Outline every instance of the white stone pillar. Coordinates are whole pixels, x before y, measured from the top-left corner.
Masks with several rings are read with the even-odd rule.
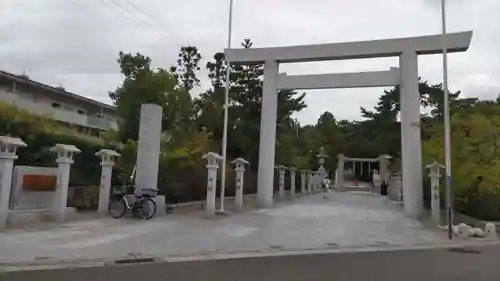
[[[337,182],[337,187],[340,191],[344,186],[344,161],[345,157],[343,154],[339,154],[338,157],[338,163]]]
[[[205,207],[205,212],[208,219],[214,217],[215,213],[216,188],[217,186],[217,176],[218,162],[224,158],[218,154],[213,152],[210,152],[205,155],[202,158],[207,160],[206,168],[208,169],[207,186],[207,191]]]
[[[313,183],[313,172],[311,171],[307,171],[308,178],[307,193],[312,193]]]
[[[418,62],[416,52],[409,50],[403,52],[400,56],[401,86],[400,88],[401,98],[401,138],[402,160],[403,192],[404,210],[406,215],[413,217],[419,217],[423,212],[422,164],[421,155],[420,109],[420,99],[418,79]]]
[[[62,222],[65,220],[65,216],[67,207],[68,185],[69,185],[70,171],[71,165],[73,162],[73,157],[75,153],[79,153],[81,152],[78,148],[73,145],[57,144],[50,150],[57,153],[57,157],[56,162],[58,165],[56,190],[54,198],[53,211],[54,220],[57,222]]]
[[[115,163],[113,158],[121,156],[116,151],[107,149],[102,149],[94,155],[101,157],[101,162],[100,162],[102,169],[101,174],[99,194],[99,197],[97,213],[102,216],[107,216],[108,214],[111,186],[112,170]]]
[[[444,166],[435,161],[425,167],[430,170],[429,176],[431,181],[431,209],[433,221],[436,225],[440,224],[441,211],[440,208],[440,192],[439,183],[441,176],[440,169],[444,169]]]
[[[236,165],[234,169],[236,173],[236,183],[235,202],[235,206],[238,211],[242,211],[243,209],[243,201],[244,189],[243,191],[244,183],[244,179],[245,165],[251,164],[249,162],[242,158],[238,158],[230,162]]]
[[[162,120],[162,107],[155,104],[144,104],[141,106],[139,136],[136,165],[136,171],[135,184],[137,193],[141,193],[141,189],[157,189],[160,148]]]
[[[300,169],[301,179],[301,191],[302,195],[306,194],[306,175],[307,171],[303,169],[301,171]]]
[[[292,167],[289,169],[290,173],[290,189],[291,197],[293,198],[295,197],[296,189],[296,173],[297,169],[294,167]]]
[[[285,179],[286,169],[288,169],[284,166],[280,165],[276,168],[278,168],[279,182],[279,188],[278,195],[280,200],[284,200],[285,198]]]
[[[26,147],[27,145],[19,138],[15,138],[3,136],[0,136],[0,231],[6,228],[8,216],[9,208],[9,200],[10,196],[12,179],[13,167],[14,162],[17,158],[16,152],[18,147]]]
[[[277,107],[278,99],[277,92],[278,72],[279,66],[277,61],[266,61],[264,65],[264,72],[263,89],[261,107],[261,129],[259,149],[258,175],[257,190],[257,198],[258,204],[262,207],[267,208],[272,206],[273,202],[274,163],[275,159],[276,126],[277,116]]]

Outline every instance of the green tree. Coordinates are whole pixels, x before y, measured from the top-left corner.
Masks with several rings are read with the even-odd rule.
[[[177,61],[177,65],[170,68],[170,71],[176,75],[179,80],[180,84],[184,87],[185,90],[190,91],[196,86],[200,86],[200,81],[196,74],[200,70],[199,63],[202,57],[198,50],[196,46],[183,46],[180,50]]]
[[[122,119],[120,126],[120,135],[123,140],[132,139],[137,141],[138,135],[141,104],[152,103],[159,105],[163,108],[163,127],[166,131],[180,127],[182,123],[188,122],[192,110],[191,98],[188,92],[178,86],[176,78],[168,71],[161,69],[154,71],[150,69],[150,58],[136,53],[136,55],[120,53],[118,62],[125,77],[123,84],[114,91],[109,94],[113,100]]]
[[[233,129],[233,136],[240,145],[232,148],[233,153],[247,156],[251,161],[251,163],[257,163],[259,139],[263,80],[262,82],[263,70],[263,65],[258,64],[254,65],[236,65],[232,66],[231,81],[231,105],[230,112],[232,117],[235,121]],[[297,92],[289,90],[282,90],[278,92],[277,136],[277,143],[284,143],[282,131],[290,131],[291,118],[292,114],[301,110],[306,107],[303,101],[305,94],[298,95]],[[245,39],[242,43],[242,47],[247,48],[251,48],[253,44],[250,39]],[[278,156],[281,148],[278,145]]]
[[[194,100],[194,105],[196,113],[198,127],[203,128],[217,137],[222,136],[225,93],[225,77],[227,65],[224,59],[224,53],[217,53],[213,55],[213,60],[206,63],[206,68],[213,88],[201,93],[199,97]]]

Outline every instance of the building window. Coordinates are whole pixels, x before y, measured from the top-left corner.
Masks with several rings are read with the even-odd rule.
[[[104,118],[103,114],[99,113],[97,113],[96,116],[97,118],[102,119]]]
[[[87,113],[83,110],[79,109],[77,110],[78,114],[84,115]]]
[[[54,102],[53,104],[52,102],[52,107],[55,108],[61,108],[61,105],[58,103]]]

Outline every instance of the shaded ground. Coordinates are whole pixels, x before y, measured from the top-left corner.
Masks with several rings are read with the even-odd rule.
[[[294,202],[281,203],[270,209],[254,210],[213,220],[204,219],[200,211],[182,214],[172,215],[147,221],[128,219],[115,220],[108,218],[74,222],[43,230],[11,230],[0,234],[0,264],[41,261],[107,258],[115,258],[140,255],[149,256],[160,256],[250,251],[255,252],[273,250],[343,248],[358,248],[379,246],[438,245],[448,242],[445,233],[427,229],[418,221],[406,218],[398,207],[380,197],[364,193],[339,193],[333,192],[328,200],[323,199],[323,194],[316,194],[296,199]]]

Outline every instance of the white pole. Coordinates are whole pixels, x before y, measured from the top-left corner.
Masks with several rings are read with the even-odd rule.
[[[220,208],[219,212],[224,213],[224,198],[226,178],[226,169],[227,147],[227,141],[228,119],[228,105],[230,81],[230,63],[226,60],[227,65],[226,74],[225,98],[224,117],[223,133],[222,146],[222,158],[221,180],[220,203]],[[228,29],[228,35],[227,48],[229,49],[231,48],[232,34],[232,24],[233,4],[233,0],[230,0],[229,10]]]
[[[451,241],[452,237],[452,231],[453,217],[451,199],[452,201],[451,190],[451,158],[450,135],[450,112],[449,103],[448,80],[448,69],[447,52],[445,40],[446,32],[446,0],[441,0],[441,9],[442,31],[442,40],[443,48],[442,52],[443,74],[444,107],[444,133],[445,137],[444,139],[445,159],[446,175],[445,190],[446,194],[448,233],[448,237]]]

